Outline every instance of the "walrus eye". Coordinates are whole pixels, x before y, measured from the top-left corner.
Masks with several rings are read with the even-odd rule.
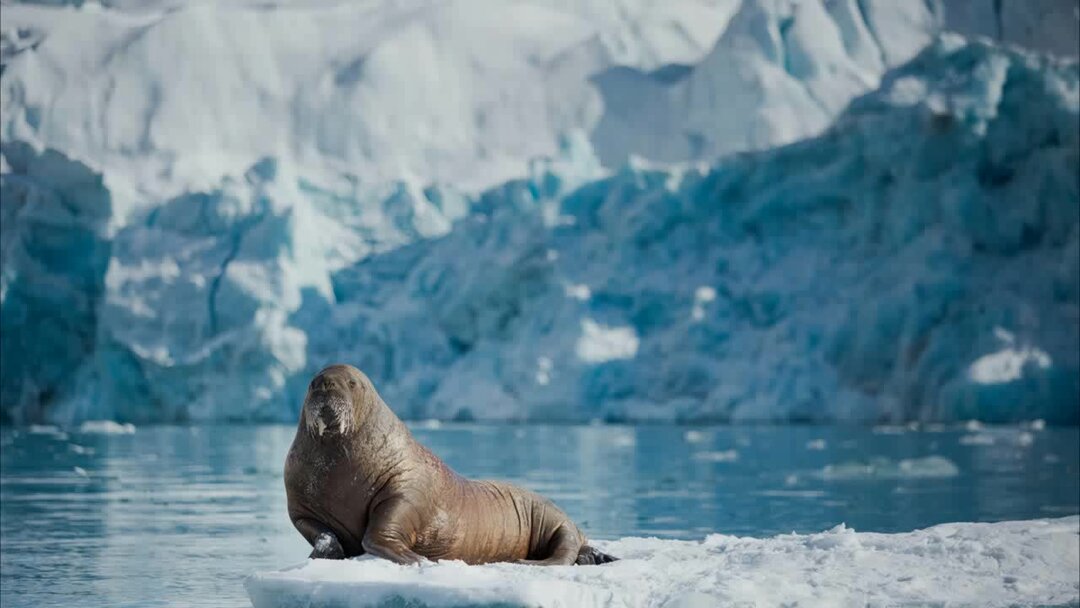
[[[352,388],[356,388],[357,384],[355,380],[350,379],[349,382],[349,386]]]

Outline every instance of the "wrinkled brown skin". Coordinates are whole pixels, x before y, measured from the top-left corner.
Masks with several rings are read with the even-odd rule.
[[[413,439],[408,429],[381,399],[368,378],[353,366],[335,365],[322,370],[309,386],[298,429],[284,466],[289,518],[314,549],[310,557],[340,559],[367,553],[405,565],[424,560],[456,559],[470,564],[513,562],[542,565],[596,564],[615,560],[586,545],[586,537],[560,509],[542,496],[507,483],[469,480],[455,473],[443,461]]]

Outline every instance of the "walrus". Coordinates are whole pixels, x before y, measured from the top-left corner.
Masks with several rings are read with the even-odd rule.
[[[425,560],[461,560],[469,564],[508,562],[539,565],[604,564],[616,559],[588,545],[585,536],[569,517],[550,501],[526,489],[495,481],[472,481],[461,476],[414,439],[404,423],[385,404],[366,375],[350,365],[332,365],[317,374],[308,387],[294,440],[287,456],[284,475],[289,517],[298,531],[313,547],[310,558],[342,559],[367,553],[405,565]]]

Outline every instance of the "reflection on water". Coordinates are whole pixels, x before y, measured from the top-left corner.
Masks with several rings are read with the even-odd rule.
[[[508,479],[547,495],[569,512],[592,537],[651,536],[694,539],[713,532],[758,536],[823,530],[841,522],[860,531],[904,531],[949,521],[984,521],[1061,516],[1080,512],[1080,429],[981,429],[977,436],[963,429],[918,433],[895,429],[796,427],[674,427],[445,425],[437,428],[417,427],[414,434],[466,476]],[[295,429],[291,426],[222,426],[214,427],[144,427],[127,436],[5,429],[0,434],[0,534],[0,602],[4,607],[60,605],[68,606],[247,605],[241,579],[251,571],[273,569],[301,561],[309,550],[286,518],[282,463]]]

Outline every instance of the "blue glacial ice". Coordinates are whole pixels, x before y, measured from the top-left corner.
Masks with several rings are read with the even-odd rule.
[[[711,166],[658,166],[636,159],[606,175],[581,132],[565,137],[558,155],[531,163],[528,176],[471,196],[443,186],[423,188],[408,180],[385,186],[296,175],[294,164],[265,158],[242,175],[108,222],[108,192],[79,177],[79,222],[63,224],[99,260],[48,275],[89,304],[58,336],[81,346],[52,358],[59,342],[23,353],[22,373],[3,372],[4,416],[17,420],[293,420],[308,376],[326,363],[348,361],[365,369],[400,415],[419,418],[568,420],[1024,420],[1076,423],[1080,415],[1080,196],[1078,186],[1078,64],[945,35],[908,63],[886,74],[878,90],[854,101],[821,136],[781,148],[729,157]],[[42,262],[50,252],[4,250],[4,320],[17,312],[20,270]],[[5,147],[5,215],[9,188],[33,181],[33,170]],[[35,309],[44,318],[61,318],[59,302],[46,298]],[[35,214],[23,214],[3,230],[33,231]],[[29,386],[49,399],[7,399]],[[77,387],[58,383],[73,369]]]
[[[104,281],[110,257],[109,219],[112,211],[110,194],[99,174],[53,150],[39,152],[19,141],[2,145],[0,167],[0,301],[0,402],[5,413],[14,412],[23,419],[41,419],[44,406],[77,394],[76,376],[84,361],[91,357],[95,349],[97,309],[104,292]]]
[[[608,178],[561,190],[549,174],[489,191],[474,213],[446,236],[366,259],[333,275],[336,325],[329,331],[308,323],[312,363],[339,359],[359,362],[407,416],[440,418],[734,420],[1010,420],[1039,418],[1076,423],[1080,385],[1078,306],[1078,66],[946,36],[905,66],[887,75],[880,90],[856,101],[824,136],[773,151],[730,158],[705,171],[665,169],[634,162]],[[316,305],[308,315],[328,318]]]

